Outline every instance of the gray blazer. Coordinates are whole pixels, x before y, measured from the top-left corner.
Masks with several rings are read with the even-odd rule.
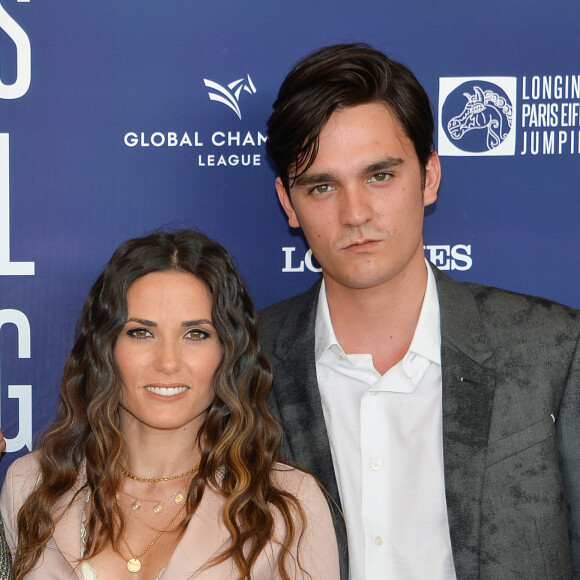
[[[580,578],[580,312],[539,298],[515,294],[484,286],[457,282],[435,269],[440,304],[442,347],[444,459],[445,485],[452,550],[458,579],[528,580]],[[284,429],[284,453],[316,475],[339,506],[340,502],[317,384],[314,356],[314,323],[319,286],[317,282],[309,291],[260,311],[261,341],[274,371],[274,384],[270,398],[271,409]],[[334,520],[341,553],[342,578],[347,579],[346,529],[339,516]]]

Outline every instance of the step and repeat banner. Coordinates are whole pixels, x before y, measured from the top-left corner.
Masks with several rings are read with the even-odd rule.
[[[574,1],[536,2],[417,1],[360,0],[356,2],[233,0],[212,1],[104,0],[0,0],[0,421],[9,446],[0,466],[0,478],[11,460],[33,448],[35,437],[55,415],[61,369],[74,339],[74,325],[90,286],[120,241],[164,228],[196,227],[219,240],[232,252],[259,308],[304,290],[319,276],[317,264],[300,234],[289,228],[275,194],[273,172],[265,155],[266,123],[281,80],[297,60],[322,45],[357,41],[369,43],[410,67],[429,93],[437,123],[435,139],[442,160],[443,178],[438,202],[426,215],[425,255],[456,279],[482,282],[580,307],[579,225],[580,207],[580,4]]]

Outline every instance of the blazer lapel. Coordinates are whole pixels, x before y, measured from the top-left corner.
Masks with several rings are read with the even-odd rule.
[[[65,511],[56,525],[53,535],[53,540],[59,551],[71,567],[71,572],[81,577],[79,561],[81,556],[81,524],[85,507],[86,491],[81,491],[73,501],[74,494],[84,482],[75,485],[75,488],[64,495],[59,502],[59,507]],[[67,508],[68,504],[72,504]]]
[[[436,271],[441,315],[443,394],[443,428],[445,484],[452,549],[457,577],[478,578],[482,495],[485,457],[491,421],[496,380],[495,370],[484,365],[492,356],[474,299],[468,289]]]
[[[192,517],[162,576],[172,580],[181,580],[197,578],[198,576],[214,578],[236,577],[236,571],[231,559],[212,568],[204,567],[216,556],[228,548],[230,538],[229,534],[222,521],[220,514],[224,501],[211,487],[207,486],[202,500],[196,512]]]
[[[300,300],[296,300],[281,328],[275,347],[275,354],[280,363],[281,373],[275,364],[276,400],[281,420],[284,427],[286,442],[293,459],[300,464],[307,466],[322,483],[336,501],[338,501],[338,492],[330,448],[317,381],[314,353],[315,346],[314,327],[317,299],[321,284],[317,283],[305,294],[300,296]]]
[[[315,360],[315,337],[314,333],[316,309],[321,282],[317,282],[309,291],[295,299],[284,321],[280,326],[281,330],[276,340],[274,350],[275,359],[271,361],[274,369],[275,393],[275,404],[284,430],[285,446],[290,458],[309,469],[322,484],[331,497],[334,504],[331,508],[334,521],[340,558],[341,578],[348,578],[348,560],[346,527],[342,516],[340,500],[317,380]]]

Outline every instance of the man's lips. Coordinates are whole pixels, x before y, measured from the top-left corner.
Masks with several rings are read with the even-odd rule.
[[[354,240],[343,247],[343,250],[356,251],[363,251],[371,248],[382,240],[376,239],[368,239],[364,239]]]

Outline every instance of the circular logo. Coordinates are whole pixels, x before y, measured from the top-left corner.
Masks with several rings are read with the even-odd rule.
[[[506,138],[512,129],[513,109],[512,103],[504,90],[498,85],[482,80],[475,79],[463,83],[454,89],[446,98],[442,108],[442,123],[446,136],[457,147],[465,152],[479,153],[492,150],[499,146]]]

